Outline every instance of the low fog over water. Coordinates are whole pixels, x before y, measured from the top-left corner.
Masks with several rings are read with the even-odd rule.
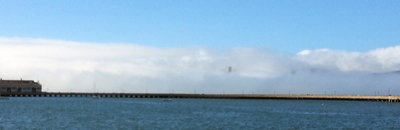
[[[314,50],[304,50],[295,54],[280,53],[266,48],[246,48],[214,49],[197,47],[179,48],[159,48],[118,43],[90,43],[44,39],[13,38],[0,38],[0,57],[2,61],[0,65],[0,77],[4,79],[21,79],[39,80],[43,87],[43,91],[82,92],[119,92],[132,93],[136,92],[143,93],[222,93],[274,94],[309,94],[382,95],[400,95],[400,73],[397,72],[400,68],[400,46],[380,48],[366,52],[349,52],[337,50],[322,49]]]

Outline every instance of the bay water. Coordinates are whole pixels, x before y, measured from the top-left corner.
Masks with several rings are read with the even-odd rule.
[[[112,129],[143,130],[167,129],[172,130],[193,130],[200,129],[217,130],[221,129],[238,130],[244,130],[253,129],[257,130],[272,129],[400,129],[400,103],[374,102],[348,101],[297,100],[260,100],[218,99],[172,99],[172,101],[164,101],[158,98],[103,98],[99,99],[85,98],[36,97],[32,98],[24,97],[16,97],[9,100],[0,100],[0,129],[8,130],[45,129],[97,130],[102,129],[108,130]]]

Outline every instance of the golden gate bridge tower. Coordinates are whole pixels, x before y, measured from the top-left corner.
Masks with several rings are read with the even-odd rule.
[[[222,70],[223,72],[232,73],[232,72],[237,70],[233,69],[234,68],[230,66],[226,68],[225,68]]]

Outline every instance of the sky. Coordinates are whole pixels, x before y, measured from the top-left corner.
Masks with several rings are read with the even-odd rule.
[[[322,94],[367,95],[387,94],[400,95],[400,74],[394,72],[400,70],[400,16],[399,1],[391,0],[382,1],[372,0],[365,1],[357,0],[351,1],[339,0],[265,0],[239,1],[178,0],[172,1],[150,0],[143,1],[127,0],[98,1],[94,0],[60,0],[56,1],[38,0],[0,0],[0,59],[0,76],[4,79],[30,79],[41,82],[44,91],[79,92],[134,92],[165,93],[207,93],[218,94],[222,93],[275,94]]]

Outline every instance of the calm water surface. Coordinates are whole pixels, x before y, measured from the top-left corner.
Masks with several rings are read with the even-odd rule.
[[[222,99],[175,99],[170,102],[165,102],[160,99],[132,98],[104,98],[100,99],[82,98],[10,98],[10,100],[0,100],[0,129],[101,129],[147,129],[151,130],[158,129],[208,129],[212,130],[219,129],[242,129],[240,130],[249,129],[400,129],[400,103],[370,102],[340,101],[320,101],[298,100],[244,100]]]

